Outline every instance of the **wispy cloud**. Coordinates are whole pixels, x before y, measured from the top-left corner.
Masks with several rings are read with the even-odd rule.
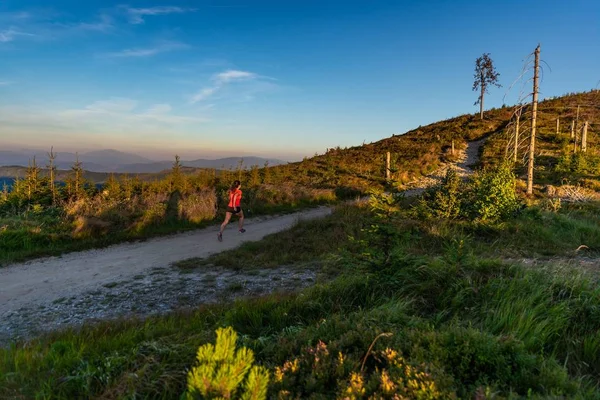
[[[7,29],[0,31],[0,43],[4,43],[11,42],[17,38],[18,37],[31,37],[36,35],[29,33],[21,31],[11,27]]]
[[[192,96],[191,101],[192,104],[202,101],[208,98],[214,94],[218,89],[217,87],[210,87],[202,89]]]
[[[214,79],[218,82],[223,83],[227,83],[232,81],[253,79],[257,77],[257,74],[251,72],[236,70],[228,70],[215,75]]]
[[[75,29],[87,31],[107,32],[115,28],[113,19],[110,15],[106,14],[101,14],[96,22],[82,22],[74,26]]]
[[[252,72],[237,70],[227,70],[216,74],[212,78],[213,84],[212,86],[201,89],[190,98],[190,103],[193,104],[205,100],[213,95],[231,82],[254,80],[260,76]]]
[[[111,57],[147,57],[156,55],[162,53],[189,48],[189,45],[179,42],[163,42],[153,47],[145,48],[137,48],[125,49],[118,52],[109,53],[104,56]]]
[[[35,108],[21,108],[13,106],[4,107],[0,105],[0,132],[14,128],[32,129],[38,127],[53,128],[70,132],[103,133],[126,132],[161,132],[161,129],[177,129],[182,128],[186,125],[206,122],[207,118],[174,114],[172,108],[169,104],[161,103],[142,108],[137,100],[126,98],[111,98],[106,100],[98,101],[81,108],[61,109]]]
[[[143,111],[136,111],[139,107],[139,103],[135,100],[127,98],[112,98],[107,100],[97,101],[81,109],[69,109],[58,113],[58,116],[69,121],[84,123],[89,123],[98,122],[109,117],[116,123],[127,124],[141,123],[152,124],[158,122],[173,125],[194,122],[203,122],[207,120],[203,118],[175,115],[171,113],[172,107],[168,104],[156,104]]]
[[[137,8],[125,7],[126,11],[129,17],[129,22],[132,24],[141,24],[145,22],[144,17],[149,16],[163,15],[174,14],[181,14],[189,12],[193,12],[197,9],[189,8],[185,8],[173,6],[156,6],[158,7],[142,8]]]
[[[0,79],[0,86],[7,86],[11,84],[11,82],[7,81],[1,81]]]

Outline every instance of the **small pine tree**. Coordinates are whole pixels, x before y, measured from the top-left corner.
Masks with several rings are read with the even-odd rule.
[[[83,197],[85,193],[84,186],[85,184],[84,179],[84,175],[83,164],[79,159],[77,154],[76,156],[76,160],[71,168],[71,176],[67,180],[67,186],[69,197],[73,198],[78,199]]]
[[[27,187],[27,197],[31,202],[33,195],[37,194],[39,183],[39,177],[40,169],[37,165],[35,155],[32,160],[31,159],[29,163],[26,172],[26,177],[25,179]]]
[[[179,155],[175,155],[175,160],[172,167],[171,178],[171,184],[170,191],[177,191],[175,190],[183,191],[186,185],[185,181],[185,177],[182,171],[182,166]]]
[[[110,174],[108,178],[103,187],[104,191],[109,199],[118,199],[121,197],[122,191],[120,182],[115,178],[114,174]]]
[[[253,366],[254,356],[252,350],[243,347],[236,350],[237,333],[230,327],[226,328],[219,328],[216,332],[217,337],[215,345],[209,343],[202,346],[198,349],[196,358],[197,364],[188,374],[186,399],[190,400],[199,399],[227,399],[262,400],[266,399],[269,376],[268,370],[260,366]]]
[[[250,170],[250,185],[252,186],[256,186],[260,185],[260,174],[258,165],[253,165]]]
[[[265,161],[263,171],[263,183],[266,184],[270,184],[271,182],[271,170],[269,167],[269,162],[267,161]]]

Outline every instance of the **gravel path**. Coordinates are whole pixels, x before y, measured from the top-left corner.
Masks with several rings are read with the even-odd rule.
[[[195,257],[204,258],[215,253],[235,248],[245,241],[258,241],[266,236],[291,228],[298,220],[320,218],[330,214],[332,210],[326,206],[283,216],[248,220],[245,226],[248,230],[243,234],[238,233],[236,220],[225,232],[223,242],[217,242],[217,226],[192,232],[153,239],[141,242],[121,244],[102,249],[70,253],[60,257],[52,257],[9,266],[0,270],[0,345],[10,339],[23,337],[59,326],[75,325],[89,319],[97,319],[113,317],[131,312],[142,315],[168,311],[184,304],[192,305],[219,300],[219,289],[232,286],[232,293],[250,293],[276,290],[281,287],[302,287],[307,278],[315,277],[310,271],[287,271],[283,269],[270,270],[261,275],[246,275],[225,270],[199,271],[181,276],[181,272],[170,267],[171,263]],[[197,284],[208,280],[213,282],[209,287]],[[183,301],[186,296],[190,301]]]

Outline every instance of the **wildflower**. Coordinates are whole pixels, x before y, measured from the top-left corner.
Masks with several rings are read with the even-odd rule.
[[[381,387],[383,392],[387,394],[391,394],[396,388],[396,386],[391,379],[387,371],[383,370],[381,373]]]
[[[365,394],[365,391],[363,379],[361,375],[353,371],[350,378],[350,385],[346,390],[346,394],[348,395],[347,399],[357,399],[361,397]]]

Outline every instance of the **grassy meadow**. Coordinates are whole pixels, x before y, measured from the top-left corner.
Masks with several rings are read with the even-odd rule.
[[[384,223],[369,204],[340,205],[333,215],[322,220],[302,222],[291,230],[210,258],[210,263],[236,269],[254,269],[311,263],[320,269],[319,283],[307,290],[203,307],[192,312],[176,313],[144,320],[107,321],[78,330],[66,330],[0,351],[0,398],[177,398],[186,391],[187,372],[192,367],[198,347],[214,340],[217,327],[231,326],[239,335],[238,345],[253,350],[256,363],[270,370],[269,398],[332,398],[355,393],[355,398],[393,398],[394,393],[411,398],[600,398],[598,377],[600,373],[600,291],[597,271],[551,264],[533,267],[504,259],[549,257],[571,259],[577,246],[585,242],[589,258],[600,251],[600,228],[597,222],[598,203],[553,212],[534,206],[495,223],[483,224],[460,220],[415,219],[413,206],[404,204]],[[207,268],[205,260],[188,260],[180,266],[188,269]],[[392,384],[385,390],[383,384],[389,379]]]

